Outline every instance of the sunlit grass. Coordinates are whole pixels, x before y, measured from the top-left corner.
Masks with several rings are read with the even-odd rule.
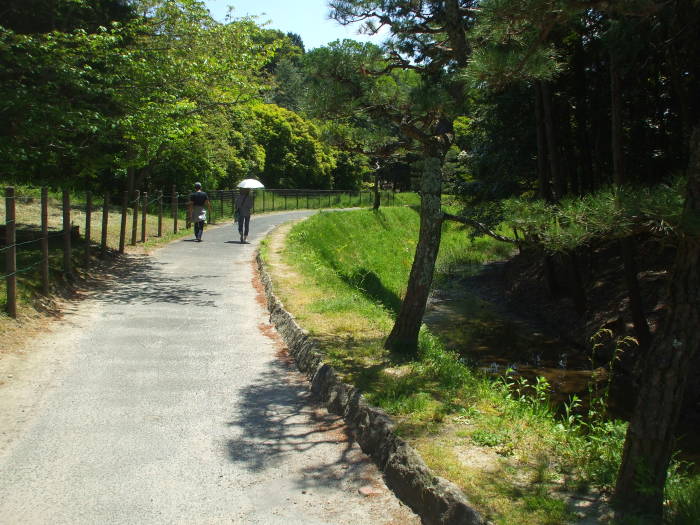
[[[610,490],[613,485],[621,454],[626,425],[622,422],[582,417],[566,420],[554,413],[549,403],[546,381],[534,386],[508,385],[508,381],[494,381],[471,369],[457,354],[445,350],[441,342],[424,328],[421,332],[419,355],[406,357],[388,352],[382,347],[405,290],[417,239],[418,213],[411,207],[319,214],[291,228],[285,248],[278,239],[273,250],[267,245],[265,255],[284,304],[316,338],[329,363],[336,368],[344,380],[360,388],[369,402],[388,411],[398,423],[397,431],[417,447],[432,470],[458,484],[483,513],[496,524],[544,524],[565,523],[572,517],[565,497],[582,489]],[[510,256],[512,247],[484,237],[470,238],[470,230],[458,224],[445,224],[437,268],[438,278],[447,273],[460,272],[473,273],[482,263]],[[685,477],[678,485],[679,501],[692,501]],[[535,394],[520,396],[518,389]]]

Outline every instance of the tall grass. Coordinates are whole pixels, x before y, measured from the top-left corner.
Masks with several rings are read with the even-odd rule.
[[[575,491],[593,487],[604,491],[612,488],[620,459],[626,424],[579,412],[581,407],[572,402],[563,418],[549,405],[548,384],[541,379],[534,384],[511,380],[495,381],[472,369],[455,353],[446,350],[440,340],[423,327],[420,334],[420,352],[411,358],[388,353],[381,345],[391,327],[405,289],[417,241],[419,222],[417,211],[411,208],[393,208],[376,211],[321,213],[292,228],[282,259],[302,276],[286,283],[284,293],[301,323],[314,334],[330,361],[346,380],[360,387],[369,401],[387,410],[398,421],[398,431],[413,443],[435,471],[457,483],[480,508],[498,523],[564,523],[571,518],[560,491]],[[485,237],[470,238],[470,229],[458,224],[445,224],[437,266],[440,274],[474,270],[486,262],[507,257],[512,248]],[[693,486],[686,477],[676,477],[672,488],[678,496],[670,506],[669,515],[681,515],[679,504],[692,509]],[[458,458],[473,446],[493,453],[493,470],[473,469]]]

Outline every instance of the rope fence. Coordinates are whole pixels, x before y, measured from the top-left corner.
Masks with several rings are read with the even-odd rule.
[[[122,192],[120,199],[116,192],[99,196],[89,192],[73,196],[66,190],[50,196],[47,188],[38,188],[39,198],[30,190],[31,195],[17,195],[13,187],[5,188],[5,221],[0,223],[0,283],[4,282],[6,290],[6,312],[11,317],[17,317],[17,276],[26,275],[22,285],[39,288],[42,294],[49,295],[52,281],[61,278],[69,282],[74,278],[73,265],[78,264],[85,269],[90,267],[95,257],[104,258],[110,253],[126,253],[127,230],[130,230],[129,245],[145,244],[152,237],[160,238],[164,236],[164,230],[171,227],[171,235],[176,235],[182,230],[181,223],[184,219],[186,230],[192,226],[188,211],[190,193],[179,193],[174,185],[168,194],[162,190]],[[376,195],[371,191],[300,189],[265,189],[253,191],[253,214],[289,210],[372,206]],[[235,218],[236,198],[241,192],[237,189],[207,191],[211,205],[208,222],[213,224]],[[380,197],[384,205],[396,205],[395,196],[392,191],[380,191]]]

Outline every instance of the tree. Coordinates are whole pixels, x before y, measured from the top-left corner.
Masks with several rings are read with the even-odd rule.
[[[424,169],[421,180],[421,224],[418,242],[406,293],[394,326],[385,343],[386,348],[408,353],[415,352],[418,346],[418,336],[426,306],[439,247],[443,215],[441,210],[442,168],[444,157],[452,142],[452,121],[459,113],[458,109],[463,97],[464,81],[454,72],[459,68],[465,66],[471,51],[467,39],[479,2],[453,0],[416,2],[401,0],[377,1],[353,1],[338,0],[330,2],[331,16],[343,24],[363,22],[368,32],[375,33],[383,26],[389,26],[393,38],[387,43],[388,63],[383,71],[388,72],[398,69],[416,72],[421,80],[412,94],[413,111],[392,117],[403,135],[421,145]],[[374,112],[391,110],[391,103],[381,106],[374,106]],[[373,76],[380,71],[370,71]]]
[[[202,119],[223,109],[252,101],[259,98],[263,82],[263,68],[273,57],[279,43],[272,36],[249,19],[232,20],[222,24],[212,19],[203,2],[192,0],[175,2],[167,0],[155,3],[137,34],[135,45],[130,48],[124,80],[129,79],[131,84],[129,91],[119,91],[120,101],[126,109],[124,118],[119,122],[126,144],[121,161],[132,173],[136,170],[150,170],[149,166],[170,140],[189,135],[199,127]],[[143,175],[140,171],[133,174],[137,181]]]
[[[255,141],[265,150],[265,162],[259,175],[262,181],[267,187],[278,188],[317,188],[330,189],[333,183],[331,175],[335,162],[330,150],[320,139],[320,132],[314,124],[293,112],[271,104],[256,104],[250,108],[249,113],[252,118]]]
[[[213,137],[214,127],[207,125],[225,109],[259,98],[263,82],[262,68],[271,59],[278,43],[261,37],[262,29],[249,19],[235,20],[222,24],[213,20],[202,2],[196,0],[130,2],[142,16],[96,28],[93,34],[80,28],[67,32],[56,31],[43,34],[20,34],[0,27],[2,61],[0,67],[0,92],[3,102],[0,110],[7,125],[0,134],[0,168],[6,176],[21,181],[85,185],[99,173],[107,172],[120,178],[129,173],[129,189],[148,178],[160,156],[183,138],[194,135]],[[69,5],[89,13],[97,7],[82,0],[74,0]]]
[[[536,81],[538,116],[545,130],[538,129],[538,152],[549,160],[549,174],[545,173],[546,165],[540,161],[540,191],[546,196],[549,182],[555,199],[565,192],[578,193],[612,181],[617,201],[615,215],[621,211],[624,188],[662,181],[688,162],[688,187],[683,221],[676,227],[679,242],[671,279],[667,319],[662,330],[650,341],[643,309],[637,293],[633,240],[619,224],[606,234],[610,238],[623,238],[622,247],[637,337],[642,345],[652,345],[645,360],[639,395],[629,427],[616,488],[616,500],[630,512],[641,511],[659,521],[662,513],[663,490],[688,371],[698,344],[693,327],[697,325],[697,290],[698,234],[697,223],[699,150],[697,134],[690,142],[688,127],[700,121],[700,110],[690,94],[700,86],[700,76],[697,65],[698,42],[687,35],[700,29],[700,18],[693,1],[665,2],[638,0],[610,3],[592,1],[576,3],[491,0],[483,3],[480,47],[471,66],[474,78],[488,79],[492,85],[501,86],[529,74]],[[559,141],[543,138],[544,132],[558,131]],[[562,171],[561,158],[567,159],[575,168]],[[551,119],[553,111],[564,118]],[[584,152],[592,144],[592,156]]]
[[[134,19],[137,14],[130,2],[126,0],[94,0],[90,1],[68,0],[5,0],[4,5],[0,11],[0,25],[19,34],[37,34],[55,32],[69,33],[81,28],[89,33],[96,33],[100,26],[109,27],[114,21],[124,23]]]
[[[683,214],[679,231],[680,238],[669,287],[668,302],[669,310],[661,331],[655,335],[645,365],[643,381],[627,431],[622,461],[615,490],[615,496],[618,503],[630,512],[647,514],[658,519],[662,515],[664,490],[668,467],[673,453],[674,435],[682,405],[687,380],[700,344],[697,328],[700,324],[700,307],[697,296],[700,289],[700,128],[696,128],[690,143],[691,157],[687,172],[688,179]]]

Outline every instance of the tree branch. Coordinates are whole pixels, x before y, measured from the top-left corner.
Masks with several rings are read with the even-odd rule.
[[[498,234],[489,228],[484,224],[476,220],[443,212],[442,214],[443,220],[449,220],[472,226],[481,232],[499,241],[514,244],[519,244],[517,240]]]

